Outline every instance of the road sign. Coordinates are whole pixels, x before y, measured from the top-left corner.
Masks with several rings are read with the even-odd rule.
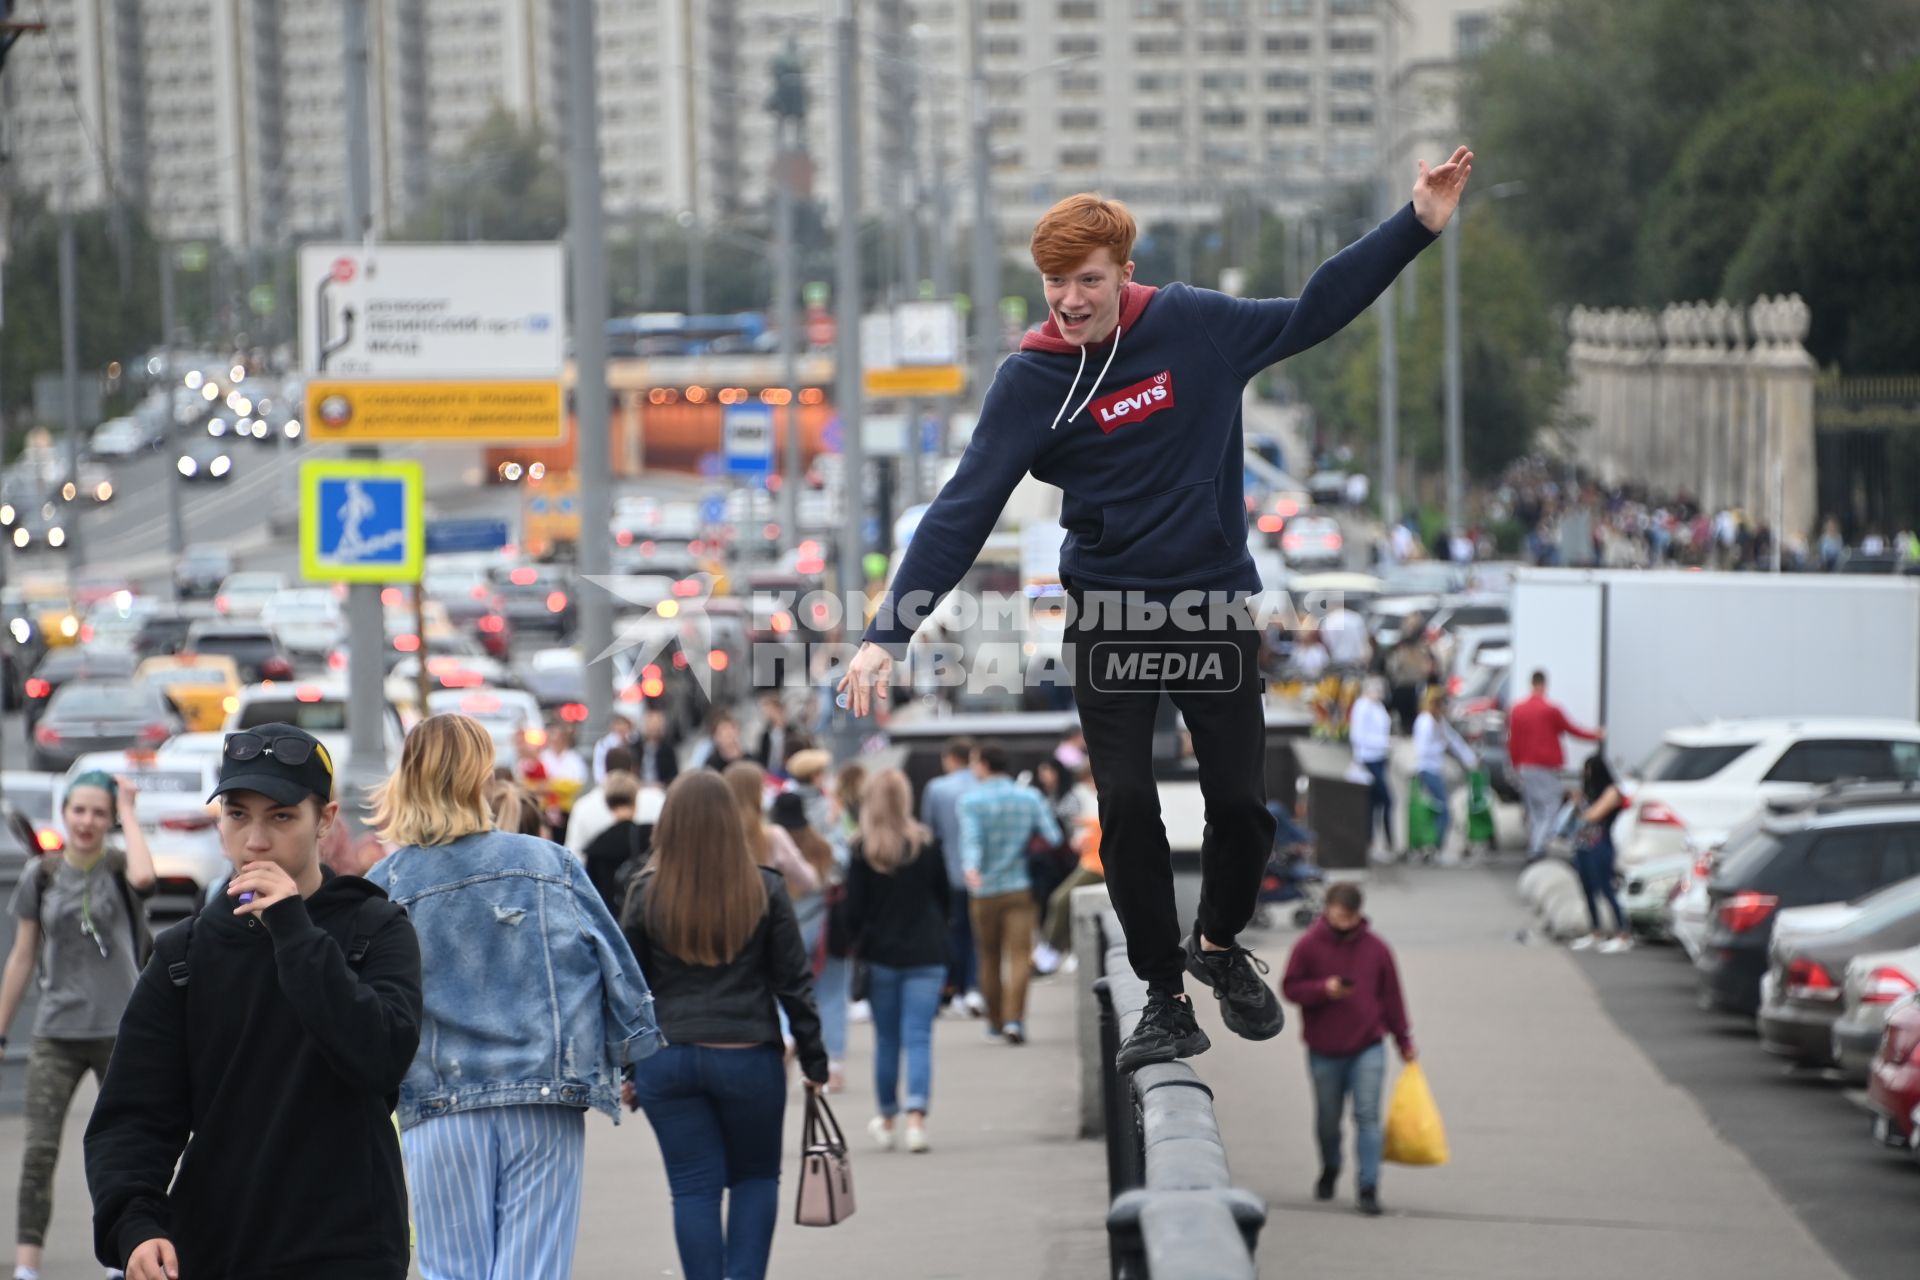
[[[564,261],[559,245],[383,244],[372,249],[356,244],[307,244],[300,249],[300,347],[303,372],[334,378],[411,379],[504,379],[557,378],[565,363]]]
[[[843,451],[844,437],[841,417],[837,413],[828,420],[822,431],[821,438],[822,449],[827,453],[836,455]]]
[[[497,550],[511,541],[507,521],[479,518],[436,520],[427,522],[425,534],[425,553],[429,555],[468,552],[481,552]]]
[[[729,474],[763,474],[771,470],[773,451],[773,410],[769,404],[740,404],[726,407],[723,416],[723,453]]]
[[[373,461],[352,459],[307,461],[301,464],[300,544],[302,576],[312,582],[417,582],[421,575],[425,538],[423,499],[424,469],[419,461]]]
[[[865,394],[873,398],[929,396],[951,396],[960,394],[965,389],[965,370],[961,365],[905,366],[886,368],[869,368],[864,371]]]
[[[558,379],[515,381],[341,381],[317,379],[307,385],[307,419],[313,440],[354,442],[442,440],[457,441],[556,441],[564,438],[564,400]]]
[[[903,366],[952,366],[960,359],[960,332],[958,311],[950,302],[921,301],[898,304],[893,311],[894,363]]]
[[[727,519],[727,497],[723,494],[710,494],[703,498],[700,510],[700,520],[703,525],[717,525],[725,523]]]

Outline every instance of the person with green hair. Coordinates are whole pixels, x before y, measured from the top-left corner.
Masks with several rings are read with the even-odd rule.
[[[41,987],[25,1081],[26,1136],[19,1187],[15,1280],[37,1280],[52,1207],[52,1187],[65,1118],[78,1085],[88,1071],[104,1082],[121,1017],[152,947],[143,903],[156,887],[153,860],[137,819],[137,788],[104,772],[91,770],[76,777],[66,789],[61,808],[66,844],[23,870],[12,902],[17,931],[0,983],[0,1058],[8,1052],[6,1034],[37,971]],[[120,848],[108,843],[117,829]]]

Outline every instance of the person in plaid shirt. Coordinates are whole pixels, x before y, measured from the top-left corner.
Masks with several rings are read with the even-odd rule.
[[[971,899],[970,910],[979,959],[979,983],[987,1005],[988,1036],[1017,1045],[1024,1042],[1024,1015],[1036,914],[1026,857],[1031,838],[1037,834],[1053,845],[1064,839],[1053,812],[1038,792],[1010,778],[1004,750],[991,744],[976,747],[972,767],[981,782],[958,800],[962,864]]]

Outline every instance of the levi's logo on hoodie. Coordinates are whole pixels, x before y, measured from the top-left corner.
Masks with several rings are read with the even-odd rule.
[[[1139,383],[1092,402],[1091,407],[1103,433],[1110,433],[1122,425],[1142,420],[1175,404],[1170,369]]]

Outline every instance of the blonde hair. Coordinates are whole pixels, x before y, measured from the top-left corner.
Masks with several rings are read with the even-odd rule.
[[[399,768],[372,792],[373,823],[384,839],[396,845],[438,846],[470,834],[491,830],[494,824],[486,790],[493,775],[495,748],[489,733],[476,721],[460,714],[433,715],[417,724],[405,739]]]
[[[496,778],[488,784],[485,795],[496,829],[544,837],[546,831],[544,818],[538,802],[529,790],[514,780]]]
[[[730,790],[738,810],[746,845],[755,863],[765,865],[769,858],[769,838],[766,832],[765,803],[765,771],[752,760],[742,760],[729,765],[720,775]]]
[[[890,874],[918,857],[930,834],[914,817],[911,810],[911,789],[905,774],[897,768],[885,768],[872,773],[862,786],[859,825],[863,857],[876,872]]]
[[[640,786],[638,777],[630,771],[616,769],[608,771],[602,783],[603,797],[610,809],[636,805]]]
[[[644,874],[644,919],[637,918],[642,893],[629,893],[622,919],[628,929],[642,923],[656,946],[686,963],[713,967],[733,960],[752,938],[769,905],[766,882],[746,847],[739,806],[725,780],[710,770],[696,769],[678,777],[668,790],[655,830],[651,855]]]

